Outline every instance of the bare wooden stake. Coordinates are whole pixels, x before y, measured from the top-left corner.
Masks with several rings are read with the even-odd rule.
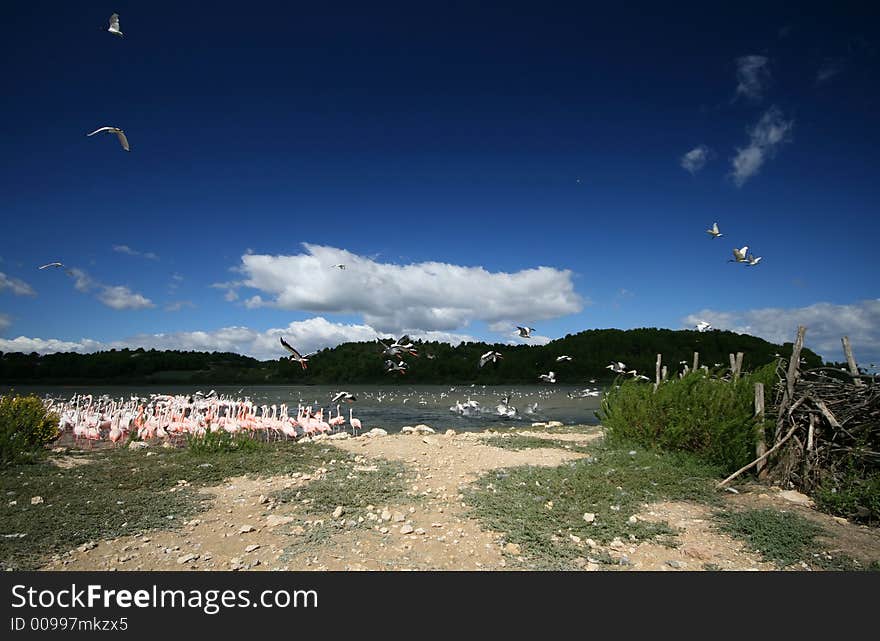
[[[854,377],[858,377],[860,373],[852,351],[848,336],[841,338],[845,356],[847,360],[850,372]],[[860,387],[864,386],[864,382],[859,378],[854,378],[855,387]]]
[[[815,414],[811,414],[809,418],[809,425],[807,441],[806,449],[808,452],[813,450],[814,442],[815,428],[819,421],[817,416]]]
[[[742,368],[743,360],[744,355],[743,352],[737,352],[736,357],[735,363],[735,367],[734,380],[738,379],[742,372]]]
[[[663,365],[661,372],[661,378],[664,382],[666,380],[668,375],[667,366]]]
[[[756,447],[756,456],[758,457],[757,470],[759,478],[762,479],[768,474],[765,469],[767,461],[762,458],[767,450],[763,420],[764,418],[764,387],[763,383],[755,383],[755,398],[754,402],[755,408],[755,417],[758,423],[758,441]]]
[[[729,356],[730,368],[731,374],[735,376],[736,364],[736,359],[734,354],[730,352]]]
[[[662,354],[657,354],[656,365],[655,381],[654,388],[654,392],[656,392],[659,386],[661,379],[661,370]]]
[[[695,371],[698,370],[699,366],[699,352],[694,352],[693,357],[693,365],[692,369]]]
[[[786,376],[786,386],[779,409],[775,439],[777,445],[781,436],[781,432],[783,417],[793,397],[794,389],[796,380],[799,374],[799,366],[800,356],[803,346],[806,330],[806,326],[799,326],[795,343],[794,344]]]

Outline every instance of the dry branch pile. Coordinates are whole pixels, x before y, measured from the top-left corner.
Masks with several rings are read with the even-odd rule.
[[[772,479],[786,487],[793,486],[808,494],[827,481],[837,481],[856,471],[864,477],[880,473],[880,377],[859,373],[847,339],[842,340],[850,366],[848,370],[826,367],[800,371],[800,355],[806,328],[800,327],[791,358],[788,362],[780,359],[778,368],[779,382],[775,388],[773,408],[777,418],[771,447],[757,459],[720,483],[719,488],[749,469],[767,465],[760,477]]]

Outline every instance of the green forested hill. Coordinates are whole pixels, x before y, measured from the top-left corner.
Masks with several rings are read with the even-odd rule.
[[[716,362],[727,367],[729,352],[744,351],[744,370],[772,362],[776,353],[786,357],[791,353],[792,344],[776,345],[755,337],[726,331],[704,332],[644,328],[629,330],[590,330],[568,335],[543,346],[469,343],[453,346],[443,343],[416,343],[420,357],[406,357],[409,368],[404,376],[384,373],[384,358],[378,343],[349,343],[323,350],[311,357],[307,371],[280,355],[278,360],[264,361],[232,353],[138,350],[113,350],[91,354],[62,353],[47,355],[12,353],[0,354],[0,381],[6,384],[95,382],[108,383],[203,383],[228,384],[304,383],[327,384],[362,383],[472,383],[491,384],[536,383],[538,374],[554,370],[560,383],[585,384],[588,378],[608,378],[612,375],[605,367],[614,359],[653,378],[656,355],[660,352],[671,373],[678,371],[682,360],[691,365],[694,350],[700,352],[700,363],[713,367]],[[478,365],[479,356],[491,348],[504,354],[503,361],[480,369]],[[822,365],[821,358],[806,348],[803,353],[809,367]],[[554,359],[563,353],[572,356],[572,361],[559,363]]]

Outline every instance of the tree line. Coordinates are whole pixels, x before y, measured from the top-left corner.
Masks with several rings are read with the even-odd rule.
[[[700,365],[727,367],[729,353],[744,352],[744,371],[790,356],[793,344],[777,345],[753,336],[717,330],[707,332],[645,328],[626,330],[609,329],[581,331],[542,345],[511,345],[499,343],[467,342],[454,346],[446,343],[414,341],[419,357],[406,356],[407,374],[388,374],[384,368],[385,357],[378,342],[346,343],[322,350],[310,357],[306,371],[280,354],[278,359],[263,361],[234,353],[169,350],[121,349],[86,354],[68,353],[45,354],[0,353],[0,382],[7,384],[70,384],[74,383],[127,384],[197,383],[202,384],[279,384],[432,383],[523,384],[538,383],[538,375],[553,370],[559,383],[586,386],[592,377],[601,382],[614,377],[606,366],[614,360],[653,378],[657,353],[662,354],[671,376],[682,370],[681,360],[691,366],[694,352],[700,352]],[[479,368],[479,356],[491,349],[504,355],[498,363]],[[821,357],[804,348],[805,367],[823,366]],[[571,356],[572,361],[555,361],[561,355]]]

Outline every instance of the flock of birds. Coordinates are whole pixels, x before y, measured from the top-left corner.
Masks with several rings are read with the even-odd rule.
[[[330,434],[349,429],[356,435],[364,426],[349,407],[347,420],[340,408],[340,402],[351,402],[355,399],[343,393],[334,396],[330,404],[335,404],[336,415],[330,409],[325,416],[324,408],[300,403],[293,417],[286,403],[256,404],[248,398],[242,399],[221,395],[212,390],[207,394],[198,391],[192,396],[152,394],[148,397],[113,398],[109,396],[77,395],[66,401],[46,400],[47,408],[58,416],[60,430],[71,433],[75,443],[105,441],[118,445],[132,438],[143,441],[158,439],[174,444],[191,436],[200,437],[221,431],[232,435],[245,434],[270,440],[301,440],[323,434]]]
[[[745,264],[747,266],[756,266],[763,258],[759,256],[757,257],[747,252],[749,249],[748,245],[741,248],[733,248],[733,254],[734,258],[727,261],[732,262]],[[719,229],[717,222],[714,222],[712,227],[705,231],[714,239],[723,236]]]

